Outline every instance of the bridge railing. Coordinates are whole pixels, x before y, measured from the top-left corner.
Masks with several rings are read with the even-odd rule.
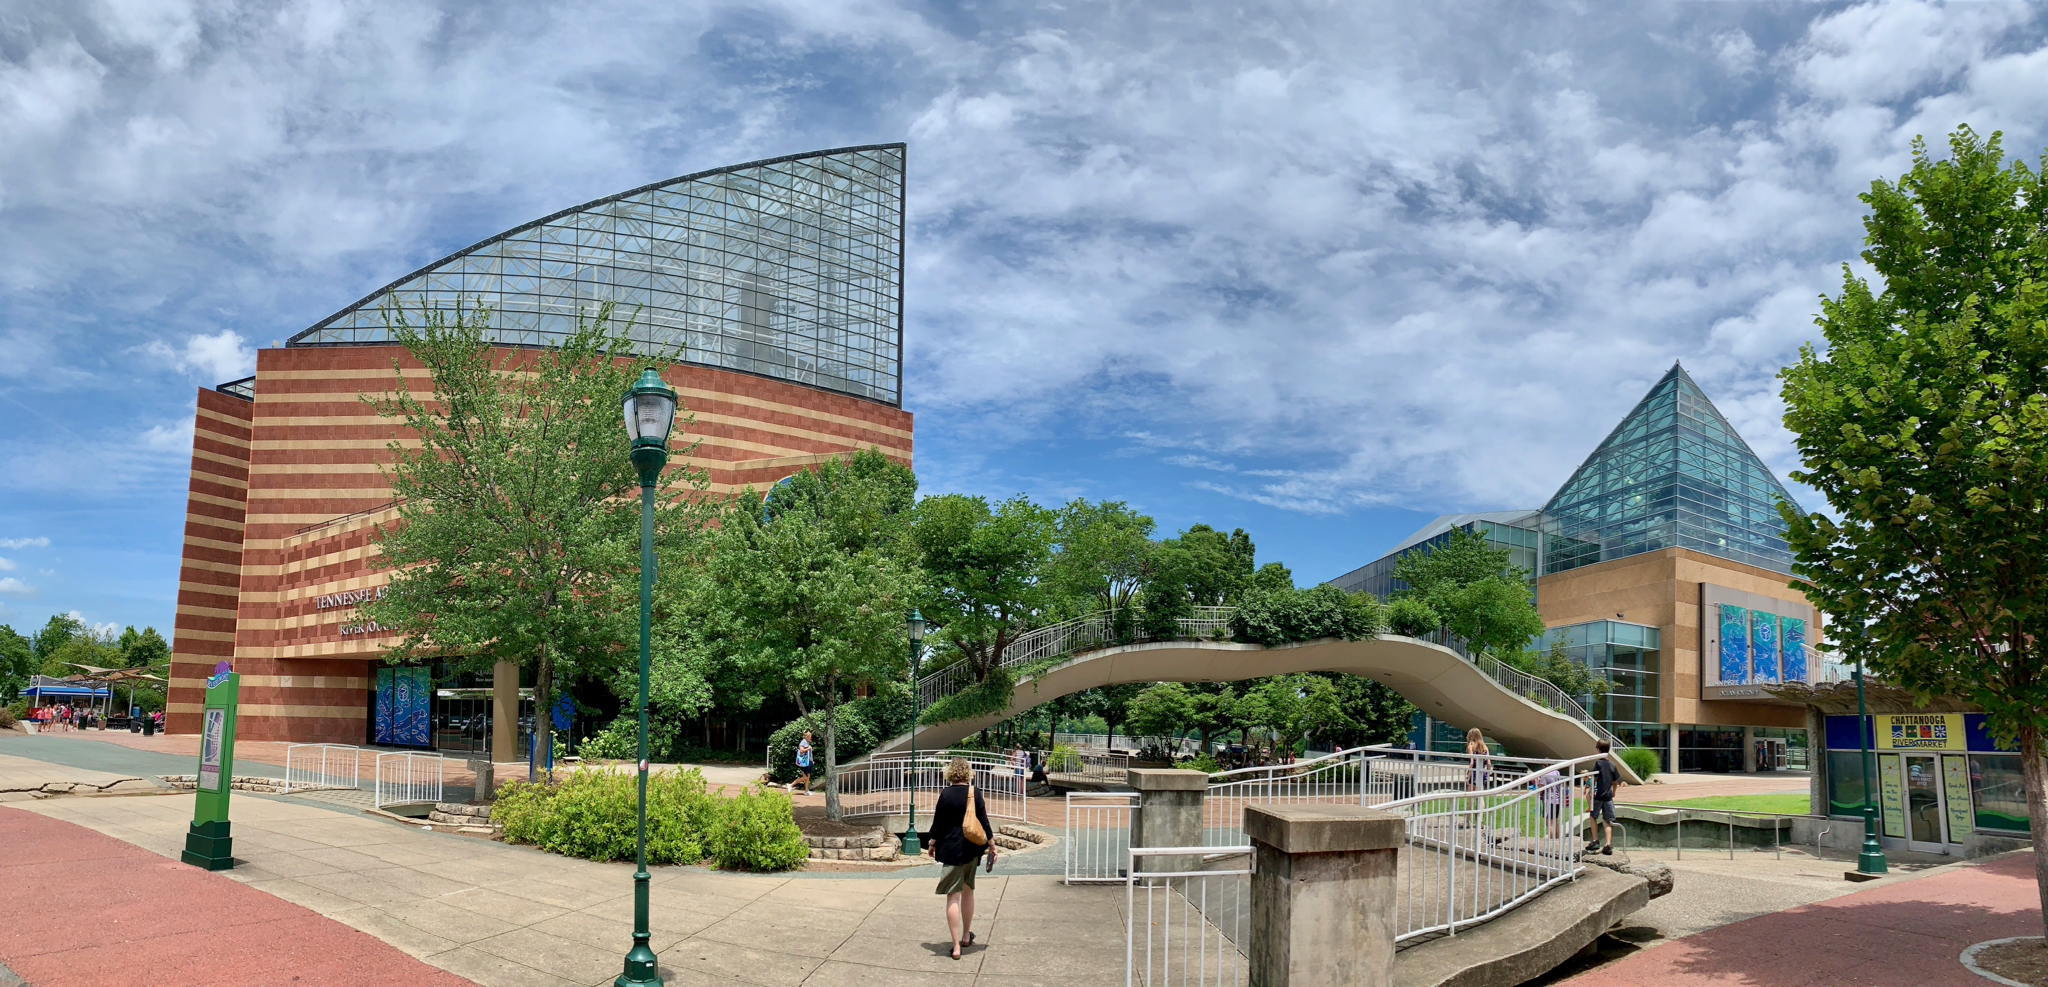
[[[945,789],[944,770],[954,756],[976,755],[970,761],[973,781],[991,818],[1025,821],[1026,776],[1018,774],[1010,763],[980,752],[948,752],[937,754],[921,751],[915,759],[905,754],[880,756],[858,763],[839,766],[834,775],[843,812],[848,818],[907,814],[931,811],[939,792]]]
[[[1012,669],[1109,643],[1114,637],[1114,613],[1106,611],[1026,631],[1004,646],[998,668]],[[925,674],[918,682],[920,702],[929,705],[974,683],[973,670],[962,661]],[[1184,636],[1203,639],[1212,637],[1218,629],[1227,628],[1235,607],[1195,607],[1191,616],[1178,620]],[[1136,640],[1149,640],[1140,634]]]

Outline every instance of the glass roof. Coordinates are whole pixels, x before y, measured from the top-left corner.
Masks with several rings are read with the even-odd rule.
[[[542,347],[573,330],[578,313],[594,314],[599,303],[614,300],[618,320],[640,308],[629,334],[649,352],[679,349],[686,362],[751,373],[901,406],[901,305],[905,144],[895,143],[821,151],[738,165],[661,182],[576,207],[486,239],[389,284],[286,341],[289,346],[389,343],[382,307],[395,299],[405,311],[489,304],[497,342]]]
[[[1544,508],[1545,573],[1672,547],[1683,547],[1789,574],[1791,557],[1785,538],[1785,524],[1774,506],[1779,500],[1796,503],[1679,364],[1675,364],[1555,494]]]

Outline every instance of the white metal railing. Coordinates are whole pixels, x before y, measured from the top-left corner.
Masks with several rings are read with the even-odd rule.
[[[1613,748],[1627,746],[1596,720],[1572,697],[1565,693],[1553,683],[1507,664],[1489,654],[1482,653],[1472,660],[1476,666],[1508,690],[1529,700],[1578,721],[1598,739],[1608,741]]]
[[[1061,752],[1047,755],[1046,770],[1050,780],[1057,782],[1080,781],[1103,784],[1122,784],[1128,781],[1130,755],[1086,752]],[[1058,779],[1050,779],[1054,775],[1058,775]]]
[[[1114,619],[1111,612],[1104,611],[1071,620],[1025,631],[1004,646],[998,664],[998,668],[1011,669],[1108,643],[1115,637]],[[929,672],[918,680],[919,698],[923,704],[929,705],[973,683],[972,669],[963,661]],[[1218,629],[1227,628],[1234,607],[1194,607],[1192,616],[1178,620],[1183,634],[1198,638],[1210,638]]]
[[[1204,801],[1204,843],[1219,845],[1243,844],[1243,808],[1259,804],[1343,804],[1373,807],[1419,795],[1479,790],[1559,762],[1549,760],[1417,751],[1378,746],[1347,749],[1292,763],[1244,768],[1213,774]]]
[[[326,788],[359,788],[361,747],[340,744],[292,744],[286,748],[285,785],[287,790]]]
[[[442,799],[443,779],[443,761],[439,755],[406,752],[382,752],[376,756],[375,805],[379,808],[389,805],[436,803]]]
[[[975,753],[982,759],[990,756],[968,751],[958,755],[920,752],[914,760],[906,754],[874,757],[865,762],[840,766],[834,774],[843,813],[848,817],[906,815],[931,812],[939,792],[945,788],[944,771],[952,757]],[[974,784],[990,817],[1025,821],[1025,789],[1029,779],[1006,761],[970,760]]]
[[[1588,807],[1590,771],[1602,755],[1544,765],[1541,769],[1476,791],[1437,791],[1385,803],[1378,807],[1406,816],[1406,836],[1397,870],[1396,941],[1439,932],[1455,934],[1458,929],[1494,918],[1583,871],[1582,844],[1575,832]]]
[[[1126,852],[1126,987],[1165,987],[1169,985],[1240,985],[1249,982],[1248,957],[1251,919],[1250,878],[1254,870],[1250,845],[1223,847],[1133,848]]]
[[[1064,882],[1068,884],[1121,882],[1126,874],[1132,813],[1138,808],[1140,796],[1137,792],[1113,793],[1070,793],[1065,797],[1064,862]]]

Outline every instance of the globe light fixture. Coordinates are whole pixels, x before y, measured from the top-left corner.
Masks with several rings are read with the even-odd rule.
[[[677,406],[677,392],[663,381],[656,368],[647,368],[623,397],[624,420],[630,440],[629,459],[638,472],[641,490],[641,581],[638,722],[638,802],[633,943],[624,961],[624,969],[614,987],[660,987],[657,956],[652,950],[649,923],[649,874],[646,863],[646,836],[648,701],[650,680],[651,600],[657,570],[653,546],[653,506],[660,475],[668,457],[668,439]]]

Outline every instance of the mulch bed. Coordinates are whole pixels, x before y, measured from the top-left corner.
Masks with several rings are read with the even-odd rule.
[[[2008,979],[2037,987],[2048,987],[2048,945],[2042,938],[2037,937],[2000,944],[1983,949],[1975,958],[1978,965],[1986,970]]]
[[[833,822],[825,817],[825,807],[821,805],[799,805],[793,807],[792,814],[800,829],[807,836],[863,836],[872,834],[877,827],[873,824],[859,824],[844,822]]]

